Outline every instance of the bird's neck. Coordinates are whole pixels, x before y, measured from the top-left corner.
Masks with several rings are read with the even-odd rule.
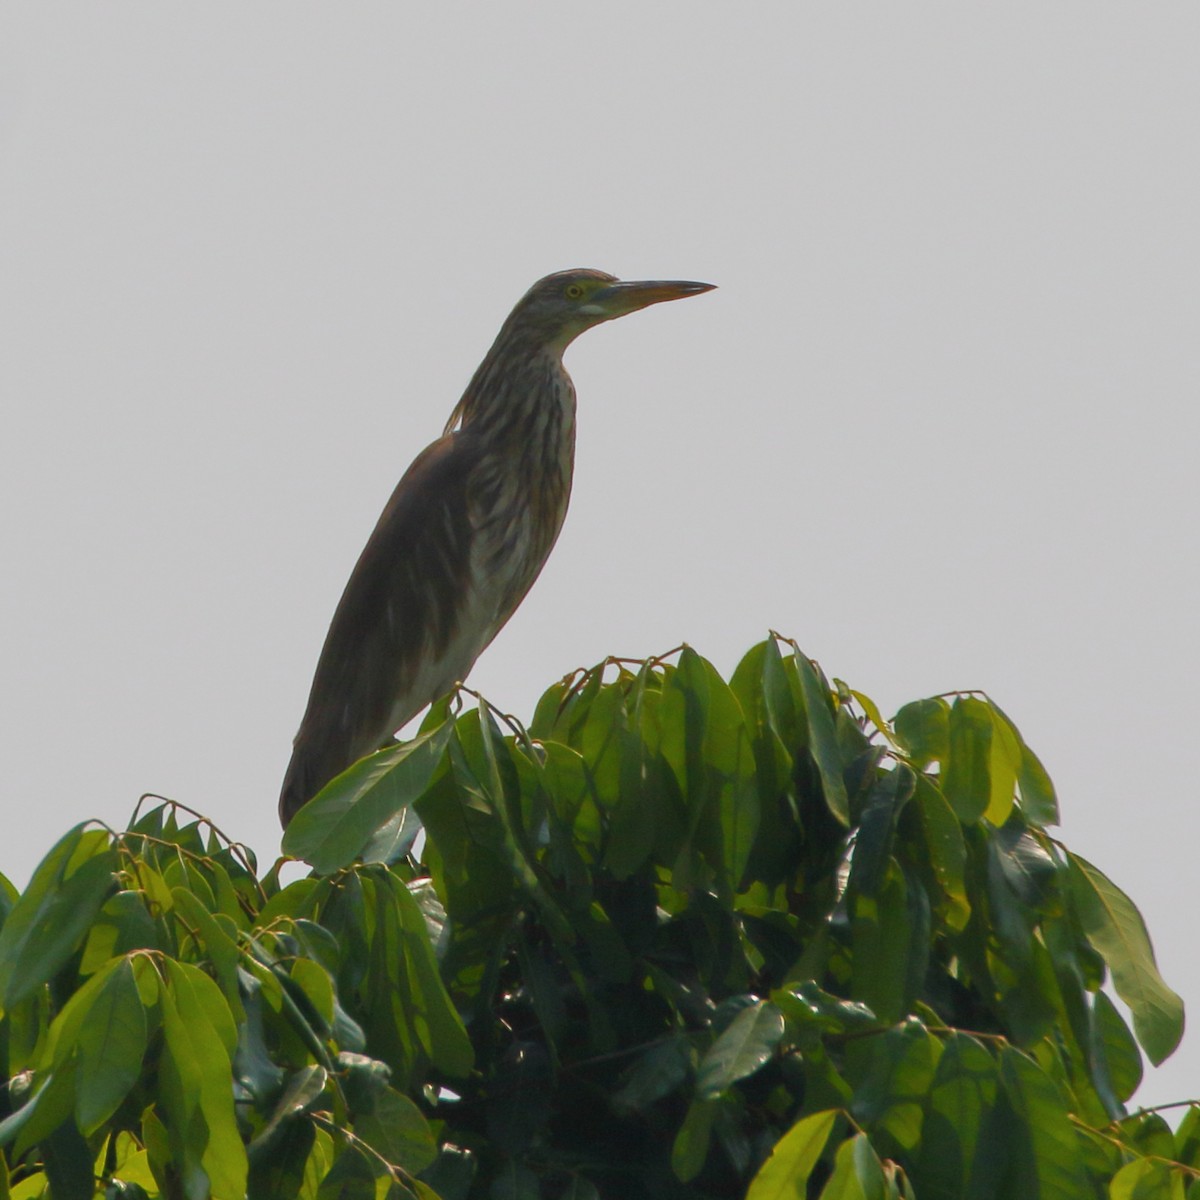
[[[491,447],[504,448],[537,446],[556,456],[572,456],[574,442],[575,388],[562,362],[562,348],[536,343],[522,344],[520,337],[503,332],[478,368],[452,415],[448,430],[455,425]]]

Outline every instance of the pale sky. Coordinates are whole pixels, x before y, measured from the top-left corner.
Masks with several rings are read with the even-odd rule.
[[[156,790],[200,809],[269,862],[279,848],[275,799],[327,623],[359,550],[403,468],[440,429],[511,305],[543,273],[583,265],[631,278],[700,278],[721,290],[602,326],[567,351],[580,398],[573,506],[549,567],[470,679],[497,705],[527,718],[545,685],[612,652],[640,657],[688,641],[725,671],[773,626],[890,713],[907,700],[956,688],[985,688],[1014,719],[1057,781],[1066,840],[1129,892],[1146,917],[1164,974],[1200,1018],[1194,879],[1200,850],[1196,449],[1200,392],[1200,10],[1194,5],[570,4],[58,3],[10,0],[0,8],[0,397],[0,547],[6,572],[0,624],[0,738],[7,831],[0,868],[19,884],[62,831],[91,816],[122,827],[140,792]],[[1200,1036],[1193,1032],[1138,1096],[1149,1105],[1200,1093]]]

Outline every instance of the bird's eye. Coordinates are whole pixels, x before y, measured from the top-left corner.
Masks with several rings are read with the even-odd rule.
[[[584,292],[582,285],[574,283],[567,286],[565,290],[566,296],[570,299],[575,300],[579,299],[583,296]]]

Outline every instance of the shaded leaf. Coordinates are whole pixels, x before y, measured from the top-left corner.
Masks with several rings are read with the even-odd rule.
[[[671,1156],[671,1166],[677,1178],[686,1183],[700,1173],[707,1158],[712,1127],[719,1103],[714,1100],[697,1099],[693,1101],[674,1140]]]
[[[783,1035],[784,1021],[782,1011],[769,1001],[759,1001],[739,1013],[704,1055],[699,1064],[697,1076],[697,1092],[702,1098],[711,1099],[739,1080],[751,1075],[772,1057]]]
[[[378,1095],[370,1112],[354,1121],[355,1133],[360,1136],[390,1163],[410,1174],[418,1173],[431,1165],[437,1156],[437,1143],[423,1115],[412,1101],[391,1088],[386,1088]]]
[[[797,649],[793,659],[797,671],[808,737],[808,748],[817,769],[826,803],[830,812],[843,827],[850,825],[849,803],[842,771],[842,764],[829,690],[812,661]]]
[[[55,974],[78,947],[112,887],[116,859],[105,832],[79,825],[67,833],[39,864],[25,892],[18,898],[0,931],[0,1005],[7,1010],[20,1003]]]
[[[1154,1065],[1161,1063],[1177,1046],[1183,1031],[1183,1003],[1179,996],[1166,985],[1158,971],[1148,934],[1141,916],[1129,897],[1086,859],[1069,854],[1071,893],[1080,922],[1090,943],[1103,957],[1111,970],[1116,991],[1131,1009],[1136,1036]]]
[[[138,1080],[147,1043],[148,1024],[131,963],[123,958],[105,978],[79,1027],[75,1045],[77,1058],[75,1119],[82,1133],[89,1134],[101,1126],[113,1113]]]
[[[450,720],[417,738],[371,754],[338,776],[296,814],[283,836],[283,851],[309,862],[318,873],[329,873],[349,865],[396,814],[419,799],[431,782],[455,727],[454,720]]]
[[[896,713],[892,723],[897,736],[906,747],[910,756],[918,767],[924,767],[933,762],[944,763],[949,755],[949,727],[950,705],[943,699],[939,697],[916,701],[906,704]]]

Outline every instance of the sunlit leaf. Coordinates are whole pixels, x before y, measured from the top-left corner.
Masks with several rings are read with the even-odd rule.
[[[797,1122],[775,1145],[770,1155],[756,1174],[746,1195],[746,1200],[799,1200],[806,1195],[806,1184],[824,1149],[838,1115],[837,1111],[825,1111],[808,1116]]]
[[[842,1143],[838,1148],[832,1175],[820,1193],[821,1200],[887,1200],[887,1184],[882,1165],[866,1135],[860,1133]]]
[[[231,1058],[237,1035],[227,1005],[213,981],[195,967],[169,960],[165,963],[168,986],[161,994],[165,1050],[162,1062],[164,1099],[168,1110],[172,1153],[188,1196],[238,1197],[244,1195],[248,1168],[246,1149],[237,1127],[230,1083]]]

